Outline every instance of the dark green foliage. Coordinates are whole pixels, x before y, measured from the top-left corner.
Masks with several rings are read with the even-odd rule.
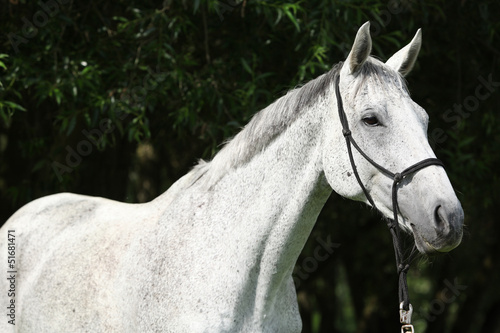
[[[145,202],[159,195],[201,158],[211,158],[224,140],[236,134],[252,115],[291,88],[317,76],[345,58],[359,26],[369,19],[372,23],[373,53],[384,60],[412,39],[417,28],[423,27],[423,47],[415,69],[408,79],[413,98],[430,113],[429,138],[439,158],[443,160],[465,209],[467,230],[462,245],[448,255],[417,260],[409,276],[417,332],[498,332],[500,305],[499,227],[495,207],[499,202],[500,136],[499,97],[500,13],[498,0],[466,1],[281,1],[213,0],[181,1],[99,1],[81,2],[62,0],[31,1],[1,0],[0,21],[0,221],[5,221],[19,206],[44,195],[64,191],[101,196],[128,202]],[[399,331],[396,276],[390,236],[377,214],[333,194],[298,262],[296,274],[303,274],[297,290],[306,332],[394,332]],[[329,257],[311,266],[319,238],[339,245]]]

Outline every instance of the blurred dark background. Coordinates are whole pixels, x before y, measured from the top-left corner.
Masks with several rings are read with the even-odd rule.
[[[0,224],[27,202],[46,195],[66,191],[130,202],[144,202],[155,198],[192,167],[199,158],[209,159],[220,147],[220,143],[238,132],[251,116],[290,89],[323,73],[346,57],[358,28],[367,20],[372,22],[373,54],[384,60],[409,42],[418,28],[423,28],[423,45],[417,65],[407,79],[414,100],[430,114],[429,139],[438,157],[443,160],[466,213],[466,231],[462,245],[447,255],[416,259],[408,277],[417,332],[500,332],[499,244],[500,226],[496,208],[499,203],[500,85],[500,5],[497,0],[425,1],[249,1],[243,0],[133,1],[0,0]],[[367,208],[332,194],[297,264],[295,278],[305,332],[395,332],[399,330],[396,272],[390,235],[380,217]],[[314,258],[314,250],[326,242],[336,244],[327,260]]]

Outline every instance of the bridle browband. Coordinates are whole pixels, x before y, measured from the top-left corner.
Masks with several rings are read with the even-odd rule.
[[[410,323],[411,319],[411,305],[409,300],[409,296],[406,276],[409,269],[409,262],[404,263],[402,250],[402,246],[399,240],[400,236],[400,231],[398,221],[398,209],[397,195],[398,185],[404,178],[421,170],[429,166],[436,165],[444,167],[443,162],[436,158],[428,158],[414,164],[399,173],[394,173],[378,164],[365,153],[361,149],[352,136],[344,109],[339,87],[340,77],[340,73],[336,75],[335,86],[335,90],[337,101],[339,118],[342,126],[342,132],[346,141],[347,149],[353,173],[365,196],[373,208],[377,209],[374,201],[361,180],[357,170],[352,151],[352,145],[361,155],[361,156],[381,172],[393,180],[392,191],[393,220],[388,220],[388,226],[392,236],[399,279],[399,289],[400,317],[401,323],[407,325],[406,329],[412,329],[409,331],[413,332],[413,328]],[[403,329],[405,329],[405,325],[403,325]]]

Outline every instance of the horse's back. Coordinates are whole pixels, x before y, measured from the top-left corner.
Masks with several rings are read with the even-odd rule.
[[[0,324],[1,332],[15,329],[25,332],[66,331],[89,331],[126,332],[129,327],[123,325],[130,324],[125,303],[128,295],[115,286],[123,279],[123,268],[132,257],[129,250],[134,247],[134,235],[149,223],[154,223],[155,217],[154,206],[144,210],[144,205],[126,204],[110,200],[67,193],[62,193],[38,199],[24,206],[11,217],[1,229],[0,248],[3,263],[7,261],[7,233],[14,235],[15,251],[16,291],[14,299],[16,308],[16,325],[7,324],[5,320]],[[2,291],[9,289],[5,279],[0,279],[3,300],[6,294]]]
[[[72,242],[77,242],[93,230],[104,229],[117,219],[110,216],[114,211],[122,209],[128,205],[111,200],[68,193],[61,193],[40,198],[27,204],[17,211],[5,224],[2,228],[5,234],[10,229],[17,239],[17,252],[19,263],[22,267],[31,268],[39,262],[39,258],[56,249],[60,245],[60,250],[66,252],[64,248],[73,247]],[[0,239],[0,244],[5,243],[6,236]],[[102,214],[103,207],[109,214]],[[62,242],[68,239],[68,243]]]

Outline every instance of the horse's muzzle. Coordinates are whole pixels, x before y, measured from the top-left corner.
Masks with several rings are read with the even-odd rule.
[[[433,211],[431,219],[433,228],[427,228],[421,230],[413,224],[411,224],[413,233],[415,238],[415,243],[419,251],[427,254],[439,252],[446,252],[450,251],[459,245],[462,239],[463,230],[464,213],[459,201],[453,204],[440,203],[436,205]]]

